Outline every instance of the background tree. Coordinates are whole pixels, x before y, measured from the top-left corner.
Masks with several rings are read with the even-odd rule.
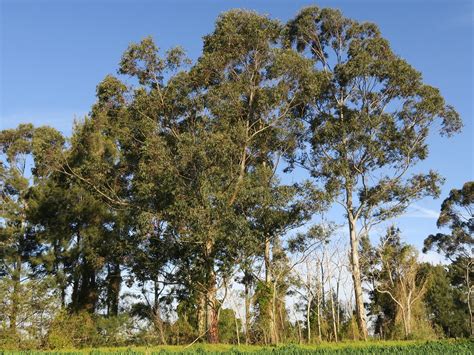
[[[440,253],[444,254],[452,263],[451,267],[453,271],[457,269],[464,283],[464,289],[470,320],[471,335],[474,335],[474,316],[472,307],[474,290],[471,281],[474,271],[473,253],[474,243],[474,182],[466,182],[461,189],[455,189],[451,190],[449,197],[444,200],[441,207],[441,212],[437,222],[438,228],[446,227],[450,229],[450,234],[440,233],[428,236],[425,240],[424,245],[424,252],[434,248]]]
[[[442,336],[454,338],[466,337],[470,335],[470,325],[468,311],[465,300],[465,290],[454,282],[452,278],[456,279],[456,272],[452,270],[451,266],[438,265],[434,266],[427,263],[422,263],[421,272],[429,275],[426,293],[423,298],[429,321],[435,326],[435,330]]]
[[[16,334],[19,306],[19,300],[21,292],[21,281],[25,274],[24,267],[34,252],[37,245],[34,240],[28,232],[28,224],[26,216],[27,202],[27,195],[30,179],[27,160],[32,152],[32,141],[35,128],[30,124],[24,124],[15,129],[2,131],[0,137],[1,158],[0,175],[2,206],[1,243],[2,241],[1,256],[2,261],[1,270],[2,278],[6,277],[12,284],[3,286],[10,288],[8,316],[9,326],[12,332]]]
[[[30,204],[32,203],[31,186],[35,181],[42,162],[41,154],[45,154],[57,144],[62,144],[63,138],[57,131],[49,127],[35,128],[30,124],[21,124],[17,128],[0,131],[0,193],[1,211],[0,234],[0,273],[1,279],[0,283],[3,302],[1,306],[2,319],[9,327],[11,336],[19,339],[18,327],[27,332],[31,338],[36,340],[45,330],[41,317],[50,315],[51,309],[48,305],[55,306],[58,298],[52,287],[50,278],[44,277],[42,265],[37,259],[43,247],[35,232],[34,226],[29,217]],[[49,149],[40,149],[45,144]],[[42,306],[42,310],[36,309]]]

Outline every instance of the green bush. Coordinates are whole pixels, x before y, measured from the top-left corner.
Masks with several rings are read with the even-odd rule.
[[[62,311],[54,320],[52,323],[47,336],[47,345],[49,349],[81,348],[85,346],[94,346],[98,344],[99,335],[94,320],[90,314],[86,312],[71,315],[64,311]]]

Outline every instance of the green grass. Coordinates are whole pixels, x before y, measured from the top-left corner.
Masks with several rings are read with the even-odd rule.
[[[226,344],[196,344],[190,347],[180,346],[129,347],[93,348],[40,351],[4,351],[0,353],[7,355],[56,355],[63,354],[73,355],[120,354],[135,355],[170,354],[189,354],[196,353],[217,354],[241,354],[245,353],[294,355],[299,354],[428,354],[474,354],[474,340],[444,340],[442,341],[380,341],[325,343],[314,345],[289,345],[270,347],[250,345],[244,345],[238,346]]]
[[[196,344],[190,347],[180,346],[128,347],[100,348],[91,348],[50,351],[0,351],[1,354],[10,355],[53,355],[66,354],[70,355],[99,354],[125,354],[129,355],[176,354],[182,353],[187,354],[199,353],[212,354],[242,354],[246,353],[295,355],[304,354],[474,354],[474,340],[444,340],[442,341],[379,341],[357,342],[324,343],[316,345],[289,345],[270,347],[251,345],[244,345],[238,346],[226,344]]]

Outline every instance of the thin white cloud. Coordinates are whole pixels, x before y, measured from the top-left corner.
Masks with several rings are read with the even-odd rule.
[[[412,204],[407,212],[403,215],[404,217],[417,218],[438,219],[439,215],[439,211],[438,211],[421,206],[417,204]]]

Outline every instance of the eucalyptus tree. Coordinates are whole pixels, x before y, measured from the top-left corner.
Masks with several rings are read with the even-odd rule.
[[[192,124],[206,124],[208,133],[206,140],[210,144],[211,136],[215,143],[206,149],[206,171],[215,175],[206,178],[212,185],[205,200],[212,203],[203,210],[210,208],[221,217],[213,215],[211,220],[223,226],[233,226],[220,235],[216,234],[217,225],[209,227],[214,233],[205,232],[203,236],[204,254],[209,261],[207,275],[208,290],[207,301],[211,324],[209,338],[212,342],[217,340],[217,306],[213,295],[215,287],[214,256],[209,259],[209,255],[219,255],[218,248],[222,240],[227,240],[226,249],[231,252],[233,243],[246,234],[239,232],[239,227],[245,224],[238,212],[246,179],[250,178],[249,173],[261,165],[274,169],[278,157],[295,149],[297,142],[296,138],[301,128],[299,121],[295,119],[293,113],[300,104],[303,96],[303,81],[314,83],[310,61],[303,58],[293,51],[281,48],[282,24],[250,11],[233,10],[221,15],[217,20],[214,32],[204,38],[204,52],[190,72],[195,79],[197,92],[203,97],[204,103],[200,121]],[[222,255],[232,256],[233,252]]]
[[[363,337],[368,337],[364,307],[358,246],[361,237],[368,234],[372,226],[403,213],[411,201],[430,195],[437,196],[442,179],[435,171],[410,175],[411,167],[428,156],[427,136],[437,120],[441,122],[441,134],[450,135],[460,130],[462,123],[454,108],[446,104],[438,89],[423,83],[421,74],[393,52],[387,40],[383,38],[377,26],[371,23],[361,23],[344,17],[339,10],[310,7],[301,11],[287,26],[288,43],[313,60],[314,66],[325,86],[324,94],[315,93],[301,112],[301,116],[307,125],[306,143],[308,147],[297,159],[325,189],[343,209],[347,224],[351,247],[350,259],[353,279],[357,321]]]

